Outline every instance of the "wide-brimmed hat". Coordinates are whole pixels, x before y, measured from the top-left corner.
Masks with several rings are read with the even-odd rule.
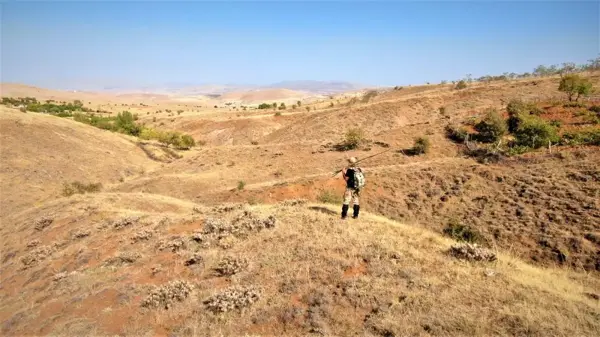
[[[351,164],[355,164],[357,161],[358,160],[354,157],[350,157],[349,159],[348,157],[348,162]]]

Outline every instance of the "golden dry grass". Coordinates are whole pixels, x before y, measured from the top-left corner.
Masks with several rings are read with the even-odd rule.
[[[213,335],[302,335],[319,331],[327,335],[431,335],[511,336],[516,335],[591,336],[600,329],[598,302],[585,294],[597,292],[600,282],[594,275],[577,274],[565,269],[544,269],[532,266],[499,252],[499,261],[492,263],[474,263],[457,260],[447,254],[451,241],[418,226],[402,224],[365,212],[359,221],[339,221],[337,207],[317,204],[243,206],[224,211],[164,197],[145,194],[109,194],[100,193],[55,201],[38,210],[14,219],[17,223],[42,214],[53,214],[54,224],[40,233],[23,224],[12,236],[38,238],[44,246],[59,241],[64,242],[53,254],[32,267],[22,270],[18,258],[28,249],[13,239],[7,249],[18,254],[3,263],[2,317],[4,334],[105,334],[165,335],[173,333],[186,336]],[[235,238],[206,248],[190,239],[208,217],[231,221],[245,211],[257,220],[272,215],[277,219],[275,227]],[[260,300],[244,310],[215,314],[206,309],[202,301],[233,285],[258,287],[262,291]],[[173,280],[187,280],[196,286],[186,301],[174,303],[170,309],[143,308],[139,305],[153,285],[163,285]],[[229,277],[217,274],[215,268],[226,257],[242,258],[250,262],[242,271]],[[124,265],[107,266],[106,261],[125,252],[136,252],[140,258]],[[142,218],[120,230],[104,223],[134,214]],[[185,244],[174,252],[158,248],[160,243],[174,238],[181,237]],[[128,239],[143,227],[156,233],[147,240],[134,243]],[[77,228],[88,228],[93,233],[88,237],[76,240],[67,234]],[[194,252],[202,257],[201,265],[183,266],[186,259]],[[61,280],[52,280],[61,272],[68,273]]]
[[[459,93],[441,85],[421,86],[379,94],[367,102],[345,105],[351,98],[342,95],[310,105],[321,107],[316,111],[298,111],[275,117],[272,111],[238,112],[171,101],[142,107],[126,100],[148,97],[100,97],[98,103],[141,113],[140,121],[159,128],[184,130],[209,144],[173,155],[155,144],[136,146],[137,139],[96,129],[66,119],[2,108],[1,233],[3,237],[0,292],[0,326],[3,335],[149,335],[215,336],[220,335],[303,336],[307,334],[385,336],[595,336],[600,329],[599,277],[585,265],[593,267],[599,203],[596,160],[600,154],[595,148],[560,150],[561,156],[540,153],[493,165],[482,165],[460,155],[456,145],[443,138],[443,127],[449,122],[465,120],[492,105],[500,108],[510,97],[539,98],[558,97],[556,78],[474,86]],[[394,149],[363,164],[369,178],[359,222],[338,220],[339,205],[303,204],[288,206],[278,201],[301,197],[316,200],[322,192],[342,193],[343,181],[330,175],[350,156],[363,157],[385,149],[386,144]],[[492,263],[458,261],[447,253],[453,242],[439,234],[449,217],[459,217],[482,232],[500,259]],[[213,314],[203,301],[232,286],[257,287],[261,299],[241,311]],[[153,287],[183,280],[195,286],[184,302],[175,301],[169,309],[141,307]],[[239,216],[246,225],[260,226],[269,215],[276,218],[276,226],[235,235],[197,234],[218,220],[231,224]],[[341,153],[327,150],[352,126],[360,126],[372,142],[369,148]],[[101,192],[61,196],[61,178],[67,181],[102,182]],[[425,134],[433,141],[430,154],[407,158],[401,151]],[[229,258],[240,259],[239,272],[228,276],[218,270]],[[556,252],[571,252],[563,267],[541,267],[554,259]],[[186,109],[181,116],[155,109]],[[238,201],[245,205],[227,208],[224,201]],[[53,221],[36,226],[41,217],[49,217]],[[235,188],[240,180],[246,182],[243,191]],[[353,125],[339,123],[349,117]]]

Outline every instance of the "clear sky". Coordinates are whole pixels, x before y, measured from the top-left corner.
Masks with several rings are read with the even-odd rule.
[[[481,75],[531,71],[538,64],[551,65],[569,61],[582,64],[600,54],[599,1],[464,1],[412,1],[366,1],[294,2],[286,1],[252,2],[248,1],[192,2],[115,1],[31,2],[5,0],[1,2],[1,80],[55,88],[95,85],[158,85],[171,83],[210,84],[266,84],[286,80],[340,80],[375,85],[401,85],[457,79],[471,73],[475,78]]]

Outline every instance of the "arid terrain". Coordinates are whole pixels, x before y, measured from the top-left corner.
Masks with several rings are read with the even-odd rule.
[[[448,136],[448,125],[461,125],[471,132],[490,107],[508,119],[508,103],[515,99],[527,102],[540,118],[559,126],[560,133],[599,132],[592,111],[600,102],[594,95],[571,105],[559,88],[559,76],[473,83],[458,91],[452,83],[320,95],[281,88],[226,93],[218,97],[104,93],[56,91],[17,84],[2,84],[1,97],[34,97],[39,100],[78,101],[98,115],[109,117],[126,110],[136,114],[136,123],[147,128],[176,131],[191,135],[197,145],[185,150],[75,121],[73,116],[60,117],[7,105],[0,105],[0,214],[2,242],[0,293],[1,334],[8,336],[115,336],[217,336],[221,335],[300,336],[315,334],[345,336],[598,336],[600,325],[600,147],[584,143],[556,144],[509,155],[495,151],[512,140],[508,133],[500,142],[486,145],[485,156],[471,155],[485,145],[452,140]],[[351,155],[360,159],[379,154],[360,163],[368,182],[362,194],[360,219],[339,220],[344,181],[333,172],[342,168]],[[358,147],[349,149],[340,148],[352,128],[362,131]],[[425,153],[413,153],[417,137],[426,137],[430,145]],[[599,89],[600,73],[584,74]],[[258,104],[275,102],[276,108],[258,109]],[[462,238],[479,246],[456,242]]]

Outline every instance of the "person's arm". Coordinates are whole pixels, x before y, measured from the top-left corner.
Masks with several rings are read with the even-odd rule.
[[[342,170],[342,174],[345,181],[349,180],[348,179],[348,176],[346,174],[347,172],[347,168],[343,168]]]

